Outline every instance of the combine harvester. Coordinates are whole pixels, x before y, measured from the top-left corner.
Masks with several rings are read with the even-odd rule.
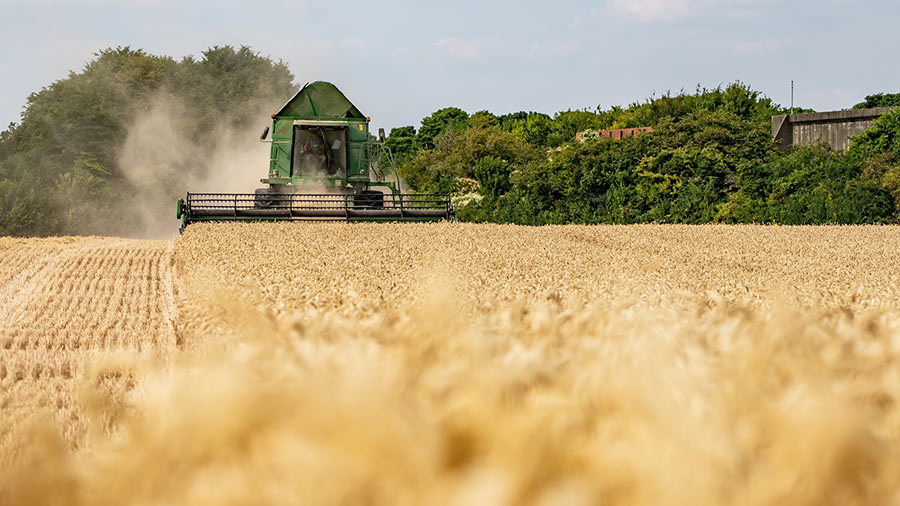
[[[271,151],[268,178],[259,180],[269,186],[248,194],[210,193],[188,193],[186,198],[178,200],[177,217],[182,220],[181,231],[192,223],[202,221],[434,221],[455,219],[455,211],[448,194],[405,194],[400,192],[400,182],[390,152],[384,145],[384,130],[379,128],[379,140],[369,135],[369,120],[332,84],[320,81],[307,84],[278,111],[272,115]],[[265,142],[270,130],[267,126],[260,139]]]

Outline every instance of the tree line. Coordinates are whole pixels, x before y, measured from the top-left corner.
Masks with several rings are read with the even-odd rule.
[[[158,201],[150,203],[174,217],[174,199],[186,192],[188,183],[215,169],[209,162],[209,146],[216,146],[222,130],[260,124],[259,111],[272,111],[294,92],[294,77],[283,62],[258,55],[248,47],[209,47],[200,58],[188,57],[178,60],[124,47],[103,50],[79,72],[74,72],[29,96],[20,121],[0,133],[0,235],[41,236],[63,234],[134,234],[146,219],[133,202],[150,191]],[[176,129],[178,139],[196,151],[174,166],[154,166],[146,168],[159,174],[127,174],[122,162],[122,149],[134,122],[165,104],[176,111],[162,128]],[[159,137],[169,132],[148,132]]]
[[[563,111],[552,115],[527,111],[498,115],[484,110],[470,114],[454,106],[437,110],[418,125],[393,128],[386,141],[402,177],[416,192],[451,192],[461,220],[535,225],[562,223],[896,223],[900,206],[900,109],[881,116],[870,130],[857,137],[848,152],[836,152],[823,145],[794,148],[787,154],[777,149],[770,135],[771,116],[787,110],[741,82],[725,86],[664,94],[625,106]],[[155,204],[168,211],[189,182],[218,170],[207,161],[223,125],[239,129],[260,123],[259,112],[275,110],[297,89],[286,63],[262,56],[247,47],[211,47],[198,58],[175,59],[125,47],[102,50],[82,69],[28,96],[21,120],[0,133],[0,235],[127,234],[145,219],[132,204],[137,193],[147,193],[140,180],[153,180]],[[172,128],[198,151],[186,160],[152,168],[164,177],[125,173],[121,154],[131,126],[161,101],[178,104]],[[654,131],[616,140],[589,134],[597,130],[650,126]],[[873,94],[855,107],[900,105],[900,94]],[[574,140],[578,132],[586,132],[584,143]]]
[[[512,223],[533,225],[572,223],[748,223],[821,224],[896,223],[900,206],[900,108],[880,117],[872,128],[854,139],[851,149],[841,153],[823,145],[793,147],[788,153],[778,149],[771,136],[771,117],[788,111],[739,81],[727,86],[653,97],[639,103],[607,109],[562,111],[552,116],[531,112],[497,115],[482,111],[469,115],[457,108],[444,108],[423,119],[418,131],[408,126],[392,130],[387,142],[399,163],[401,176],[417,191],[453,192],[461,220]],[[621,139],[599,138],[594,130],[652,126],[653,131]],[[871,95],[854,108],[900,105],[900,94]],[[583,142],[574,141],[577,131],[586,133]],[[814,112],[795,108],[795,112]]]

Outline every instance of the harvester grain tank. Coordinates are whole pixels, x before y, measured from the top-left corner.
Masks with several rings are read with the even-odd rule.
[[[319,81],[307,84],[272,116],[271,139],[267,141],[269,126],[260,139],[271,143],[268,177],[259,181],[267,185],[251,194],[217,193],[188,193],[186,198],[178,200],[178,218],[182,220],[182,231],[188,224],[199,221],[277,221],[281,220],[414,221],[450,220],[455,218],[455,209],[447,194],[403,194],[390,151],[384,145],[383,130],[376,140],[369,132],[369,120],[331,83]]]

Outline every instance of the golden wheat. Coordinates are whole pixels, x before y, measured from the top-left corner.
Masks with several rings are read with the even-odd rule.
[[[45,434],[26,463],[30,472],[9,471],[0,483],[0,502],[90,504],[536,504],[734,504],[900,504],[900,260],[900,227],[771,227],[749,226],[526,227],[453,224],[192,224],[176,244],[174,260],[175,339],[181,350],[161,368],[147,367],[148,357],[120,356],[114,381],[138,377],[135,396],[100,396],[83,409],[106,426],[88,433],[90,451],[68,453]],[[152,310],[133,318],[158,321]]]

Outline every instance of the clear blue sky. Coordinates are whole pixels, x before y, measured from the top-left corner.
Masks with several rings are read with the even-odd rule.
[[[846,108],[873,92],[900,92],[900,67],[896,63],[896,51],[900,46],[900,4],[894,0],[705,0],[487,1],[420,2],[404,1],[203,2],[186,0],[134,0],[120,3],[108,0],[0,0],[0,126],[18,120],[28,94],[81,68],[99,49],[125,45],[179,58],[219,44],[248,45],[262,54],[286,60],[299,83],[325,79],[338,85],[377,126],[390,127],[413,124],[440,107],[454,105],[471,112],[484,109],[499,113],[528,109],[550,113],[571,108],[622,105],[670,90],[718,85],[741,80],[780,103],[790,103],[790,80],[796,81],[795,104],[822,110]]]

